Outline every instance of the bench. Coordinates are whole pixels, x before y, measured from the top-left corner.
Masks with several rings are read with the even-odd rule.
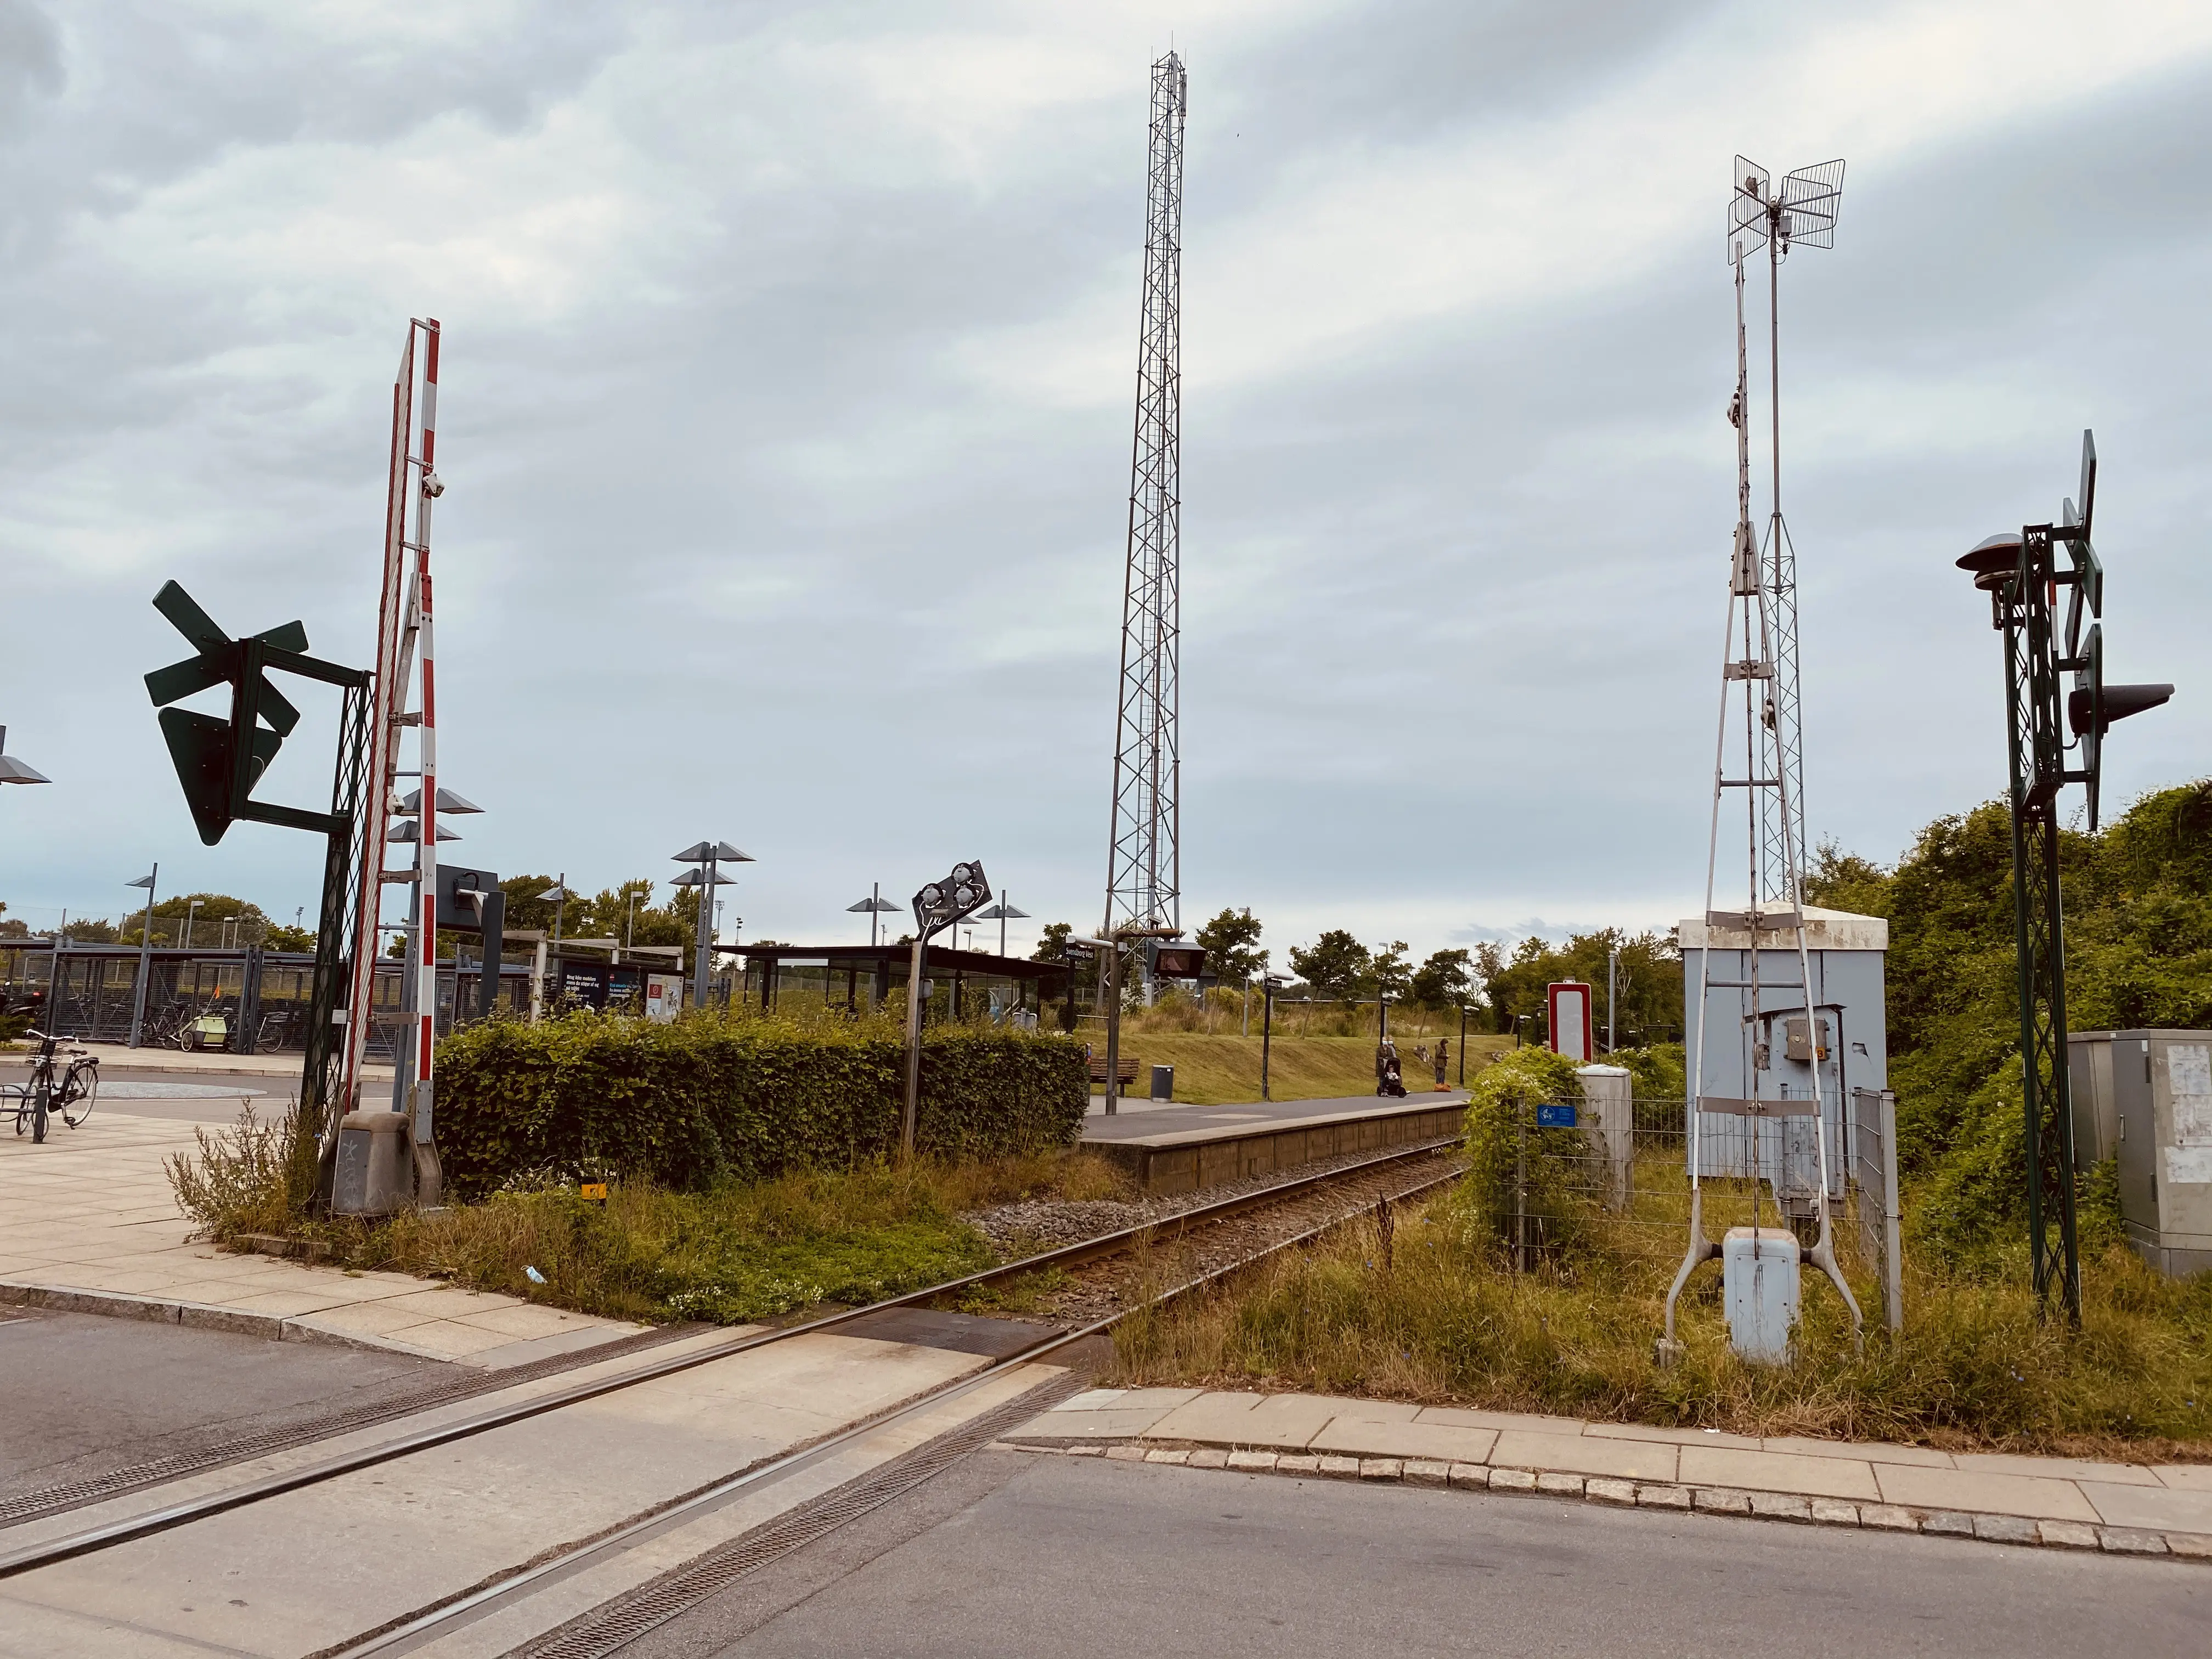
[[[1118,1087],[1125,1091],[1133,1085],[1139,1070],[1139,1062],[1133,1057],[1118,1056],[1115,1069]],[[1093,1084],[1103,1084],[1106,1079],[1106,1062],[1103,1056],[1093,1054],[1089,1062],[1090,1079]]]

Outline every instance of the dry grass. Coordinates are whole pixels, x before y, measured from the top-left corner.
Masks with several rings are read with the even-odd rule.
[[[1808,1272],[1798,1358],[1788,1367],[1747,1367],[1729,1352],[1717,1267],[1701,1267],[1683,1298],[1678,1328],[1689,1352],[1677,1367],[1659,1369],[1652,1351],[1683,1235],[1619,1227],[1600,1247],[1523,1276],[1511,1273],[1455,1193],[1401,1218],[1387,1272],[1372,1223],[1350,1224],[1314,1253],[1271,1261],[1224,1290],[1126,1322],[1115,1339],[1120,1382],[1304,1390],[1771,1435],[1800,1435],[2063,1454],[2212,1459],[2212,1275],[2179,1283],[2160,1279],[2123,1248],[2085,1265],[2085,1322],[2078,1335],[2037,1319],[2032,1295],[2017,1278],[1960,1281],[1917,1270],[1907,1277],[1907,1326],[1899,1340],[1870,1328],[1863,1354],[1854,1352],[1840,1299]]]

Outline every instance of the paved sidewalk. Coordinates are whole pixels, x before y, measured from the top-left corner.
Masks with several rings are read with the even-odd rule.
[[[1884,1443],[1771,1438],[1313,1395],[1152,1389],[1088,1390],[1006,1438],[1011,1443],[1073,1449],[1113,1446],[1110,1455],[1254,1469],[1547,1492],[1659,1508],[1691,1508],[2118,1551],[2212,1558],[2212,1465],[2157,1465],[1941,1451]]]
[[[0,1299],[244,1332],[281,1340],[336,1341],[500,1369],[629,1336],[646,1328],[444,1285],[396,1273],[356,1273],[262,1255],[232,1254],[189,1239],[193,1225],[179,1212],[163,1167],[168,1155],[196,1148],[192,1124],[100,1109],[74,1132],[56,1121],[45,1144],[0,1135]]]

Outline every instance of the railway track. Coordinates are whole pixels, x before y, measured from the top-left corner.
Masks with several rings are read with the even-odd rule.
[[[1136,1307],[1170,1303],[1386,1205],[1420,1197],[1457,1175],[1456,1141],[1441,1139],[1201,1205],[1146,1224],[1068,1244],[945,1283],[789,1326],[696,1346],[623,1370],[472,1413],[349,1450],[0,1553],[0,1581],[167,1531],[314,1485],[750,1351],[854,1324],[889,1310],[968,1303],[1026,1283],[1049,1286],[1037,1339],[951,1382],[855,1422],[810,1444],[760,1462],[600,1536],[573,1544],[326,1654],[353,1659],[408,1651],[605,1559],[812,1466],[894,1425],[938,1409],[1018,1370],[1106,1333]],[[978,1423],[1025,1420],[1077,1386],[1063,1378],[988,1412]],[[1160,1285],[1164,1263],[1176,1282]],[[911,1464],[917,1452],[887,1467]]]

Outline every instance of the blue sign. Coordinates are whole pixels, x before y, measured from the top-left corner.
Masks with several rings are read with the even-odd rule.
[[[1571,1104],[1540,1104],[1537,1109],[1537,1123],[1539,1127],[1555,1127],[1571,1128],[1577,1127],[1577,1108]]]

